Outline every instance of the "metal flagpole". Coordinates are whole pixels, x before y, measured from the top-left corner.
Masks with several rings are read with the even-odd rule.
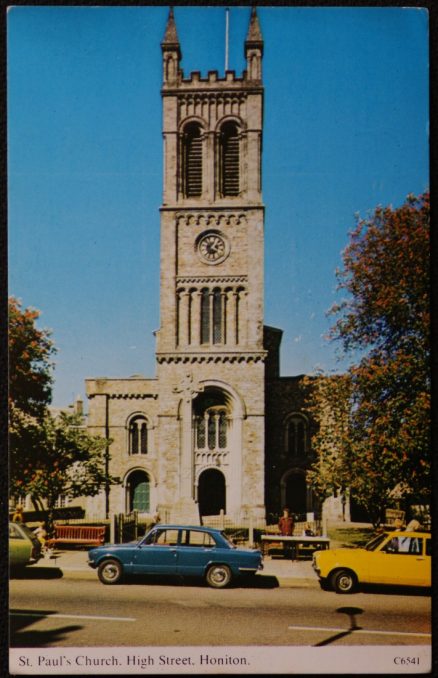
[[[225,37],[225,73],[228,69],[228,55],[229,33],[229,8],[226,8]]]

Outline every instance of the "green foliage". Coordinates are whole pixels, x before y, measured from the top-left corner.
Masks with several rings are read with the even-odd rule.
[[[12,297],[9,301],[9,343],[10,377],[9,405],[10,479],[11,491],[15,496],[22,497],[30,494],[35,504],[41,507],[46,504],[50,512],[59,496],[74,497],[96,495],[107,483],[117,481],[107,476],[105,461],[106,449],[110,442],[104,438],[88,435],[81,416],[73,414],[62,413],[54,418],[48,408],[51,397],[52,382],[50,357],[56,350],[49,338],[50,332],[36,328],[35,321],[39,316],[39,312],[33,309],[22,310],[20,302]]]
[[[368,219],[358,221],[344,254],[344,269],[337,272],[339,288],[349,296],[330,311],[339,317],[331,330],[331,338],[339,341],[346,352],[362,355],[343,377],[320,379],[321,385],[314,389],[309,407],[314,413],[319,407],[323,412],[335,408],[329,425],[322,414],[315,416],[321,428],[314,445],[319,458],[312,471],[312,481],[317,491],[326,494],[326,487],[350,487],[357,501],[367,509],[373,522],[378,524],[386,506],[394,502],[394,497],[407,498],[420,504],[430,503],[430,362],[429,327],[430,323],[429,264],[429,193],[417,197],[409,196],[404,205],[397,209],[378,207]],[[335,416],[341,408],[343,416]]]
[[[48,411],[42,419],[21,418],[20,425],[13,428],[11,432],[11,484],[13,493],[19,495],[31,494],[34,498],[46,500],[48,507],[53,507],[59,494],[72,498],[80,496],[92,496],[98,493],[105,484],[106,480],[104,452],[108,441],[104,438],[88,435],[79,415],[62,413],[55,418]]]

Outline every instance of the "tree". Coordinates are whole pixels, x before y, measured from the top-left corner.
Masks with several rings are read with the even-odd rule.
[[[41,509],[46,506],[50,517],[58,497],[62,495],[71,498],[83,496],[94,496],[103,488],[108,480],[106,469],[105,451],[108,441],[104,438],[97,436],[91,436],[87,433],[80,415],[63,413],[54,418],[48,410],[42,420],[26,417],[17,430],[12,432],[11,436],[15,444],[11,445],[11,482],[12,490],[17,496],[31,494],[36,505]],[[116,481],[111,477],[110,482]]]
[[[343,255],[344,269],[337,272],[339,290],[347,293],[347,298],[329,311],[338,317],[331,331],[331,338],[339,341],[347,354],[353,354],[356,361],[346,373],[351,386],[349,408],[349,444],[340,453],[349,470],[349,484],[356,500],[366,508],[375,524],[383,517],[385,507],[392,502],[395,493],[419,504],[430,503],[430,431],[429,252],[429,193],[409,197],[398,209],[378,207],[368,219],[359,219]],[[333,466],[333,480],[338,478],[338,464]]]
[[[36,309],[28,308],[22,310],[21,302],[14,297],[10,297],[8,305],[8,319],[9,329],[8,338],[9,360],[9,401],[10,405],[30,415],[37,416],[42,416],[47,406],[51,401],[53,379],[51,374],[52,364],[50,359],[56,350],[50,338],[50,331],[37,329],[35,322],[41,314]]]
[[[55,503],[60,495],[72,498],[82,496],[93,496],[109,483],[117,480],[108,476],[106,452],[110,441],[105,438],[92,436],[87,433],[80,416],[64,413],[54,418],[49,411],[53,383],[50,358],[56,350],[51,340],[49,330],[40,330],[34,325],[40,314],[35,308],[22,310],[20,302],[12,297],[9,301],[9,360],[10,364],[9,413],[10,484],[13,495],[23,498],[27,495],[31,495],[34,505],[39,508],[47,507],[50,524]]]
[[[351,381],[348,375],[325,375],[320,371],[316,376],[303,378],[302,386],[304,397],[304,405],[311,419],[316,426],[315,432],[312,437],[312,449],[317,452],[317,459],[307,475],[309,481],[321,501],[339,492],[344,493],[351,482],[350,468],[347,463],[350,445]]]

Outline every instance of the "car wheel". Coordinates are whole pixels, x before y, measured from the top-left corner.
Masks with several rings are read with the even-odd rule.
[[[99,566],[98,571],[98,576],[101,582],[104,584],[110,585],[119,583],[121,581],[123,574],[123,570],[122,566],[118,561],[114,560],[106,560]]]
[[[221,588],[225,587],[230,583],[231,579],[231,572],[229,567],[225,565],[214,565],[209,568],[207,572],[206,579],[208,585],[214,588]]]
[[[331,581],[333,588],[337,593],[344,594],[352,593],[356,589],[357,585],[357,580],[356,576],[353,572],[349,570],[343,569],[335,572],[332,576]]]

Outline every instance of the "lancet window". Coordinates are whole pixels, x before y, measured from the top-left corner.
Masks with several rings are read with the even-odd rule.
[[[184,129],[183,138],[183,179],[184,193],[186,197],[198,197],[202,195],[203,148],[202,137],[202,129],[199,123],[189,123]]]
[[[239,129],[235,121],[225,122],[220,131],[220,191],[223,196],[235,196],[239,195],[240,189],[240,140]]]
[[[285,443],[286,451],[290,456],[299,457],[307,455],[309,448],[309,428],[307,420],[305,417],[297,413],[298,414],[293,414],[287,419],[285,429]]]
[[[132,455],[143,454],[147,454],[148,450],[148,434],[147,421],[144,416],[137,416],[130,420],[129,429],[129,453]]]

